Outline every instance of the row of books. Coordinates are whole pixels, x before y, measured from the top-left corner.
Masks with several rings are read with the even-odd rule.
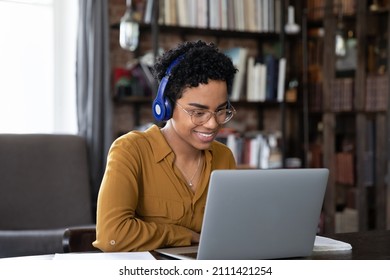
[[[352,78],[343,78],[341,79],[334,79],[331,84],[332,92],[332,100],[331,98],[332,103],[331,105],[334,112],[345,112],[352,111],[353,109],[354,84],[354,79]]]
[[[170,25],[186,27],[203,28],[241,31],[256,32],[272,32],[279,33],[281,29],[281,0],[195,0],[159,0],[159,24],[164,25]],[[144,11],[141,17],[145,23],[150,23],[151,19],[154,0],[145,0],[146,2]]]
[[[326,10],[326,0],[308,0],[307,4],[308,18],[308,19],[313,20],[322,20],[324,17]],[[332,5],[331,7],[333,10],[333,14],[338,15],[352,15],[356,14],[356,0],[334,0]]]
[[[286,63],[286,58],[278,58],[272,54],[266,54],[261,57],[248,56],[248,49],[237,47],[226,50],[225,53],[232,59],[233,63],[237,68],[238,72],[235,77],[230,97],[232,101],[245,100],[251,102],[275,101],[280,102],[284,101],[285,87]]]
[[[342,184],[352,186],[356,185],[356,164],[355,162],[356,158],[355,149],[355,144],[353,139],[348,140],[344,138],[343,146],[341,147],[341,151],[336,153],[335,158],[335,178],[336,182]],[[376,129],[375,120],[371,119],[366,122],[364,129],[366,131],[365,136],[365,147],[363,157],[364,172],[361,174],[362,182],[364,186],[368,187],[373,185],[375,181],[375,139]]]
[[[344,78],[340,79],[336,79],[331,82],[332,91],[331,106],[331,110],[334,112],[348,112],[353,110],[354,84],[354,80],[351,78]],[[323,106],[323,82],[317,82],[308,84],[308,97],[309,107],[310,111],[315,112],[320,112],[324,109]]]
[[[335,181],[340,184],[351,186],[355,186],[355,164],[354,153],[350,151],[343,151],[335,154],[335,167],[334,169]],[[322,149],[321,145],[314,143],[310,144],[310,153],[311,157],[310,167],[315,168],[319,168],[323,166],[323,158]]]
[[[226,130],[222,130],[216,140],[226,144],[231,150],[236,160],[237,165],[252,168],[268,169],[271,168],[280,168],[282,165],[282,158],[278,144],[278,138],[277,134],[253,133],[250,135],[243,136],[233,132],[226,132]]]
[[[366,98],[365,103],[367,111],[386,111],[388,107],[389,84],[389,80],[387,75],[368,75],[366,82]]]
[[[284,96],[286,59],[284,58],[277,59],[272,55],[266,55],[263,62],[256,61],[254,57],[249,57],[247,65],[247,101],[253,102],[274,101],[283,102]]]
[[[372,112],[381,111],[386,111],[388,106],[389,82],[387,75],[368,75],[366,81],[365,110]],[[354,110],[353,102],[355,90],[354,87],[354,78],[340,78],[332,81],[332,90],[331,109],[335,112],[346,112]],[[317,83],[310,83],[308,86],[308,93],[309,107],[311,111],[321,111],[323,108],[323,85],[321,81]]]

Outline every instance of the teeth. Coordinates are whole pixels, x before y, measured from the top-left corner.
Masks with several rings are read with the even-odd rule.
[[[212,133],[200,133],[199,131],[199,134],[205,137],[210,137],[214,134]]]

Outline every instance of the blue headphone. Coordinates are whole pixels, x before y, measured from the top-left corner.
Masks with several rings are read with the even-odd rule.
[[[180,55],[182,56],[177,57],[168,67],[165,73],[165,75],[162,79],[159,85],[157,93],[152,105],[152,109],[154,118],[158,121],[165,121],[171,118],[173,109],[171,104],[169,100],[164,96],[164,92],[169,80],[171,73],[172,68],[176,66],[184,57],[184,55]]]

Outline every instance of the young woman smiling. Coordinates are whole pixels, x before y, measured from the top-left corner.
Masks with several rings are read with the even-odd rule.
[[[214,169],[233,169],[237,166],[231,151],[215,139],[221,127],[232,119],[236,111],[230,103],[228,96],[237,69],[233,66],[232,61],[213,44],[199,41],[186,42],[167,52],[159,59],[154,68],[154,73],[160,84],[152,110],[157,121],[164,124],[160,127],[155,124],[144,132],[132,131],[116,140],[110,150],[106,169],[99,193],[97,213],[97,237],[93,245],[103,251],[145,251],[163,247],[190,245],[199,241],[210,175]]]

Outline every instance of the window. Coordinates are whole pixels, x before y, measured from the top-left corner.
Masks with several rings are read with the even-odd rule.
[[[77,0],[0,0],[0,34],[1,38],[0,51],[0,133],[77,133],[75,70],[76,56],[77,14]]]

